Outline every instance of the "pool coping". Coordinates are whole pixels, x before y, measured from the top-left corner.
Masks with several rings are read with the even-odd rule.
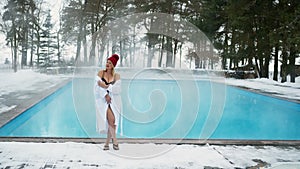
[[[118,138],[118,142],[122,144],[126,143],[135,144],[174,144],[179,145],[183,144],[202,145],[207,145],[205,144],[214,145],[240,145],[263,146],[300,146],[300,140],[257,140],[235,139],[173,139],[157,138],[153,139],[145,138]],[[74,138],[52,137],[0,137],[0,142],[22,142],[45,143],[61,143],[72,142],[83,143],[102,144],[106,142],[106,138]]]

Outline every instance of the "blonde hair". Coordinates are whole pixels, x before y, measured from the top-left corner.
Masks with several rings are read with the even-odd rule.
[[[112,72],[113,78],[115,74],[115,70],[113,66]]]

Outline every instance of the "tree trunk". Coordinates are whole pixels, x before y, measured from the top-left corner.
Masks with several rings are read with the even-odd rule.
[[[229,36],[228,38],[228,33],[225,33],[224,46],[224,51],[222,57],[223,55],[222,60],[222,68],[223,70],[228,69],[230,69],[230,64],[227,68],[227,64],[228,50],[228,42]],[[227,25],[225,25],[225,32],[229,32],[227,30]]]
[[[91,49],[90,53],[89,60],[90,65],[94,64],[95,57],[96,57],[95,55],[96,47],[97,33],[94,32],[94,28],[92,28],[92,40]],[[92,22],[92,27],[94,27],[93,25],[95,24],[93,23]]]
[[[290,49],[289,64],[288,68],[289,66],[290,79],[291,77],[290,82],[295,83],[296,74],[295,69],[295,58],[296,56],[295,45],[292,45]]]
[[[173,67],[172,62],[173,64],[172,58],[173,60],[172,44],[172,39],[171,37],[167,37],[166,48],[167,52],[166,67]]]
[[[83,35],[82,40],[83,44],[83,48],[84,62],[86,64],[92,61],[89,60],[88,62],[87,53],[87,44],[86,31],[86,27],[84,24],[83,29]]]
[[[12,26],[12,30],[13,36],[11,40],[12,40],[11,46],[13,50],[13,57],[12,64],[14,72],[17,72],[17,48],[18,50],[17,43],[17,39],[16,26],[14,21],[16,20],[14,19],[13,18]]]
[[[259,78],[261,78],[261,74],[260,67],[259,66],[257,57],[255,57],[255,64],[258,74]]]
[[[287,81],[287,53],[286,48],[283,48],[282,55],[282,62],[280,76],[281,74],[281,82],[283,83]]]
[[[232,70],[235,68],[234,64],[235,66],[234,61],[234,56],[231,55],[234,55],[230,52],[228,53],[230,54],[229,61],[229,66],[230,70]]]
[[[78,57],[80,57],[81,45],[81,36],[82,30],[81,32],[82,27],[81,29],[80,27],[79,32],[77,36],[77,46],[76,53],[75,62],[78,62],[80,58]]]
[[[39,31],[40,31],[39,28],[35,31],[37,31],[37,48],[36,53],[37,51],[36,55],[37,53],[37,66],[39,69],[40,63],[40,45],[39,45],[41,40]]]
[[[179,45],[180,55],[179,68],[183,67],[182,66],[181,63],[182,65],[182,42],[180,46]]]
[[[213,52],[214,49],[212,43],[213,42],[209,42],[209,46],[208,57],[208,65],[209,63],[208,67],[213,70],[214,68],[214,60],[215,62],[214,57],[214,50]]]
[[[32,28],[31,30],[30,34],[31,32],[30,36],[31,40],[30,55],[30,62],[29,66],[32,67],[33,67],[33,62],[34,48],[34,39],[33,41],[34,35],[34,31]]]
[[[123,67],[123,57],[124,59],[123,54],[123,49],[124,51],[123,47],[124,49],[124,43],[123,45],[124,41],[125,40],[121,40],[119,41],[120,51],[120,59],[119,63],[120,67]]]
[[[79,60],[78,60],[80,56],[81,46],[82,40],[82,36],[83,30],[82,32],[83,28],[83,17],[84,9],[85,8],[81,9],[81,14],[79,20],[79,31],[77,37],[77,46],[76,53],[75,62],[81,61]]]
[[[134,58],[136,50],[136,36],[131,37],[133,38],[133,51],[131,47],[130,54],[130,67],[132,67],[134,63]],[[135,35],[136,31],[135,30],[135,26],[134,28],[133,32],[134,30],[133,34]]]
[[[195,57],[195,69],[197,69],[201,68],[201,62],[200,55],[199,57],[196,53],[194,59]]]
[[[150,40],[149,39],[148,46],[148,55],[147,59],[148,57],[147,62],[147,67],[151,67],[152,65],[152,59],[154,54],[153,50],[154,50],[152,45],[151,44]]]
[[[60,39],[59,32],[57,32],[57,53],[58,51],[57,55],[59,63],[62,63],[59,61],[63,60],[61,58],[61,54],[60,43]]]
[[[260,70],[259,68],[260,76],[262,78],[266,77],[265,76],[264,71],[264,61],[262,57],[260,56],[258,60],[259,62],[259,66]]]
[[[263,77],[265,78],[269,78],[269,68],[270,56],[269,58],[270,54],[271,53],[267,53],[267,54],[264,61],[263,66]]]
[[[13,46],[14,50],[14,54],[13,65],[14,72],[17,72],[17,48],[18,50],[17,43],[17,36],[15,30],[15,29],[13,26],[14,32],[14,36],[13,40],[14,44]]]
[[[176,39],[174,39],[174,52],[173,57],[174,55],[173,59],[173,63],[172,63],[175,68],[176,60],[176,56],[178,48],[178,40]]]
[[[104,44],[100,44],[100,50],[98,60],[98,65],[96,66],[102,67],[103,58],[105,47],[105,45]]]
[[[162,67],[162,60],[165,47],[164,46],[164,41],[165,37],[163,34],[161,40],[161,44],[160,55],[158,61],[158,67]]]
[[[274,66],[273,79],[274,81],[278,81],[278,62],[279,48],[277,44],[275,47],[274,62]]]
[[[21,66],[22,70],[24,67],[22,67],[27,65],[27,39],[28,41],[27,34],[28,36],[26,28],[23,28],[22,37],[22,53]]]

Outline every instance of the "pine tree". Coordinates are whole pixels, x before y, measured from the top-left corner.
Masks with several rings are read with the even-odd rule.
[[[19,45],[21,45],[21,68],[26,65],[27,65],[27,51],[29,47],[29,40],[28,36],[31,29],[32,30],[34,26],[35,24],[36,26],[36,18],[34,15],[34,13],[37,8],[34,0],[8,0],[6,5],[4,7],[5,10],[2,18],[5,23],[6,23],[7,29],[5,30],[7,34],[6,36],[7,44],[9,44],[12,49],[13,61],[13,68],[15,72],[17,71],[18,59],[18,55]]]
[[[40,53],[40,58],[38,58],[38,65],[40,65],[40,67],[44,67],[53,66],[55,62],[60,62],[59,58],[54,58],[58,56],[58,52],[57,37],[56,33],[52,32],[53,26],[52,22],[51,24],[51,19],[50,10],[48,10],[48,13],[44,23],[42,26],[42,29],[40,33],[40,42],[39,46],[40,50],[39,55]]]

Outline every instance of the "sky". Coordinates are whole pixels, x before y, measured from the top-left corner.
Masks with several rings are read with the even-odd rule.
[[[59,24],[59,13],[62,7],[63,7],[63,3],[62,1],[64,0],[47,0],[50,5],[49,6],[49,7],[51,10],[52,21],[57,24],[54,26],[57,26],[58,28]]]

